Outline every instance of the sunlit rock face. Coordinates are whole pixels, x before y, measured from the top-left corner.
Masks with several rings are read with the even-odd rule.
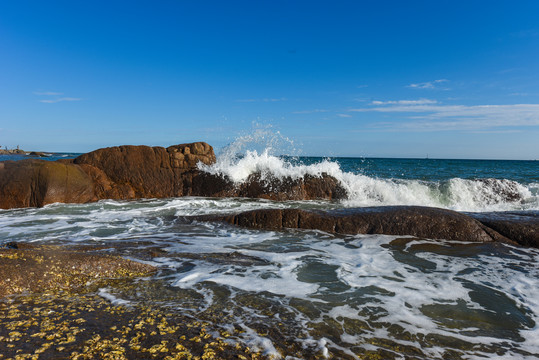
[[[99,149],[70,160],[61,160],[54,162],[33,159],[0,163],[0,208],[41,207],[55,202],[72,203],[83,203],[106,199],[125,200],[147,198],[162,198],[188,196],[233,197],[246,197],[279,200],[341,199],[346,197],[345,191],[335,178],[326,174],[319,176],[306,175],[301,178],[267,178],[255,173],[242,183],[234,182],[225,175],[207,173],[199,168],[201,164],[208,165],[215,163],[216,159],[213,148],[205,142],[175,145],[167,148],[142,146],[122,146]]]

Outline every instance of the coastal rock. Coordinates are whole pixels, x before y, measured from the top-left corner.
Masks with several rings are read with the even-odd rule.
[[[83,166],[84,170],[91,176],[95,183],[96,193],[99,198],[126,199],[183,196],[183,191],[181,175],[187,171],[196,169],[197,163],[211,164],[216,161],[212,146],[202,142],[197,143],[176,145],[167,148],[142,146],[120,146],[101,149],[80,156],[72,160],[74,164]]]
[[[539,248],[539,211],[523,211],[521,212],[506,212],[484,213],[470,213],[469,215],[479,221],[486,226],[492,229],[506,237],[511,239],[524,246]]]
[[[61,290],[78,291],[89,283],[105,279],[130,277],[145,275],[157,270],[152,266],[114,256],[66,250],[58,246],[33,246],[28,244],[11,243],[4,248],[0,248],[0,272],[2,276],[0,280],[0,298],[10,295],[26,292],[37,293],[47,291],[57,291]]]
[[[236,196],[241,197],[258,198],[262,198],[279,201],[292,200],[308,200],[321,199],[336,200],[346,198],[346,191],[335,178],[324,173],[319,177],[306,174],[301,178],[294,179],[290,177],[280,178],[264,178],[258,173],[249,176],[245,182],[237,186]]]
[[[46,154],[42,152],[37,152],[33,151],[29,153],[26,155],[37,157],[44,157],[48,156]]]
[[[466,215],[453,211],[435,208],[412,206],[359,208],[329,211],[310,211],[298,209],[266,209],[250,211],[228,216],[198,216],[189,219],[208,221],[221,221],[249,228],[272,230],[281,230],[285,228],[319,230],[330,233],[347,234],[372,234],[407,235],[424,238],[463,241],[484,242],[499,241],[497,242],[516,243],[506,237],[485,226],[478,221]]]
[[[59,162],[51,162],[43,160],[29,159],[18,161],[8,161],[1,163],[0,170],[0,208],[40,207],[54,202],[75,203],[82,203],[97,200],[93,191],[92,179],[80,167],[70,164],[66,164]]]
[[[23,155],[27,153],[23,150],[18,148],[14,149],[0,149],[0,155]]]
[[[325,174],[319,177],[307,175],[302,178],[267,179],[253,173],[245,183],[235,184],[225,176],[211,174],[198,169],[198,163],[210,165],[217,161],[212,147],[203,141],[195,143],[175,145],[167,148],[142,146],[122,146],[99,149],[72,159],[52,162],[40,160],[29,160],[0,162],[0,208],[39,207],[56,202],[71,203],[83,203],[106,199],[124,200],[146,198],[160,198],[190,196],[225,197],[247,197],[280,200],[340,199],[346,198],[346,192],[335,178]]]
[[[483,189],[488,189],[487,193],[483,195],[487,203],[495,204],[501,201],[506,202],[515,202],[522,201],[522,195],[519,190],[519,186],[518,182],[506,179],[484,178],[486,179],[476,179],[475,181],[481,184]]]

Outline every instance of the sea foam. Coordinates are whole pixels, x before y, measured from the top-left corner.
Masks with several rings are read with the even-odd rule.
[[[307,175],[319,177],[325,174],[335,177],[347,193],[347,198],[342,204],[347,207],[401,205],[413,205],[439,207],[460,211],[497,211],[520,210],[539,210],[539,193],[537,183],[525,185],[513,180],[488,178],[484,179],[464,179],[456,177],[446,180],[431,181],[410,179],[382,178],[368,176],[358,172],[344,172],[338,162],[327,159],[308,165],[271,154],[271,148],[266,148],[260,153],[256,150],[248,150],[241,154],[225,151],[219,155],[215,164],[209,165],[199,164],[200,169],[211,174],[227,177],[237,184],[244,182],[253,174],[260,174],[262,179],[268,181],[287,178],[298,179]]]

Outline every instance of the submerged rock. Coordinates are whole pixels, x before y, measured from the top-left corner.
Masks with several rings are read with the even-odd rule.
[[[9,302],[0,302],[0,359],[72,359],[76,360],[99,359],[162,359],[269,359],[270,357],[255,351],[239,341],[242,335],[240,329],[232,329],[226,331],[214,325],[154,304],[151,307],[143,303],[132,303],[127,306],[112,304],[106,299],[95,294],[70,294],[63,293],[19,297]]]
[[[407,235],[424,238],[477,242],[488,242],[495,241],[516,244],[518,239],[509,238],[467,215],[453,211],[436,208],[413,206],[392,206],[386,207],[358,208],[327,211],[310,211],[298,209],[266,209],[250,211],[226,216],[202,216],[190,217],[190,219],[206,221],[221,221],[249,228],[272,230],[280,230],[285,228],[319,230],[330,233],[347,234],[372,234]]]

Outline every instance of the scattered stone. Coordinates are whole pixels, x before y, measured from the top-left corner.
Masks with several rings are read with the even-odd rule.
[[[229,333],[221,329],[212,328],[211,325],[168,310],[137,304],[130,306],[111,305],[109,301],[94,294],[60,294],[20,297],[8,302],[0,302],[0,359],[69,359],[78,360],[101,359],[115,359],[119,360],[146,359],[267,359],[264,355],[251,350],[246,346],[238,342],[239,332]]]

